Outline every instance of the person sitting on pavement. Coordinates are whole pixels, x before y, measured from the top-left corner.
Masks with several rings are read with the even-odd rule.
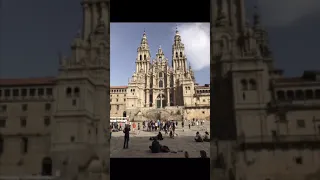
[[[149,141],[150,140],[163,140],[163,137],[161,132],[159,132],[157,136],[153,137],[150,137]]]
[[[199,132],[196,133],[195,141],[198,142],[203,142],[203,138],[202,140],[201,136]]]
[[[161,146],[159,142],[155,139],[154,139],[151,146],[149,146],[150,149],[152,153],[159,153],[161,149]]]
[[[204,142],[210,142],[209,133],[206,131],[204,136],[203,139]]]
[[[168,146],[163,145],[163,146],[155,139],[154,139],[151,146],[149,146],[149,150],[150,149],[152,153],[157,153],[161,152],[166,153],[170,152],[170,148],[169,150]]]
[[[158,141],[159,140],[163,140],[163,137],[161,132],[159,132],[157,136]]]

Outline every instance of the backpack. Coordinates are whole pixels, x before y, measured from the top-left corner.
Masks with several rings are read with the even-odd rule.
[[[168,146],[162,146],[162,150],[161,148],[162,152],[170,152],[170,148],[169,150]]]

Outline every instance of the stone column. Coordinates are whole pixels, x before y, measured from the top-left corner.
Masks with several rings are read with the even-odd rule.
[[[139,65],[137,61],[136,64],[136,72],[138,72],[139,71],[138,67]]]
[[[173,99],[175,107],[177,105],[176,102],[176,95],[177,95],[176,91],[176,87],[174,87],[174,91],[173,96],[174,94]]]
[[[84,20],[83,25],[83,33],[84,39],[87,39],[89,36],[91,32],[91,15],[90,8],[88,3],[84,3],[83,6],[83,11],[84,11],[83,13],[84,17],[83,22]]]
[[[155,107],[156,98],[155,93],[153,90],[152,97],[153,101],[152,102],[152,107]]]
[[[173,68],[174,70],[176,65],[174,64],[176,63],[174,59],[172,65],[173,63]]]
[[[147,89],[146,92],[146,107],[149,107],[150,103],[150,98],[149,89]]]
[[[170,90],[167,86],[167,106],[170,106],[170,91],[168,90]]]

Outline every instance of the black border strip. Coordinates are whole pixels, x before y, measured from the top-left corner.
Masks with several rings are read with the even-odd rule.
[[[197,179],[206,180],[210,179],[210,159],[208,158],[171,158],[110,158],[110,179],[115,180],[137,179],[142,180],[153,180],[158,179],[165,180],[192,179],[196,180]]]
[[[111,22],[210,22],[210,0],[193,1],[177,0],[163,0],[159,1],[145,0],[133,1],[135,0],[111,0],[110,5],[110,18]]]

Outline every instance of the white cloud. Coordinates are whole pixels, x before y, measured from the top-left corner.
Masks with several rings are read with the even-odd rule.
[[[206,67],[210,66],[210,24],[208,23],[187,23],[183,24],[179,24],[178,27],[182,40],[185,46],[185,52],[187,56],[188,61],[190,62],[193,69],[196,70],[200,70]]]
[[[263,23],[269,26],[286,26],[290,25],[294,22],[304,17],[317,12],[320,11],[320,0],[258,0],[258,5],[260,9],[262,16]]]

